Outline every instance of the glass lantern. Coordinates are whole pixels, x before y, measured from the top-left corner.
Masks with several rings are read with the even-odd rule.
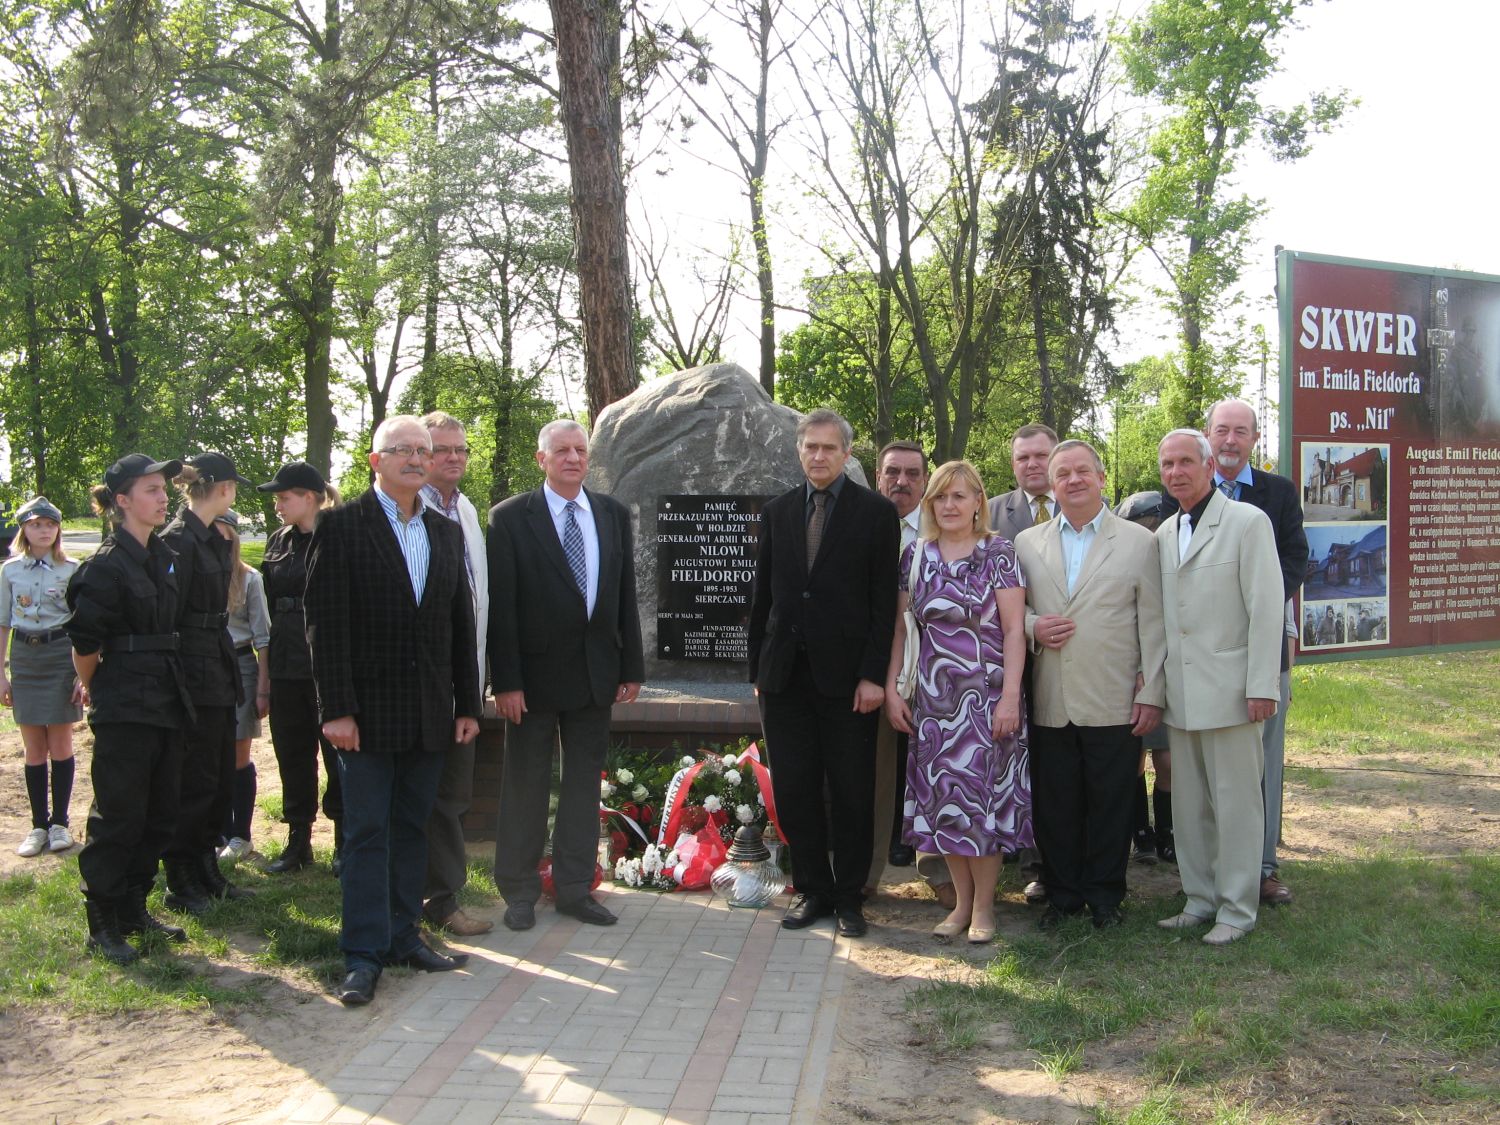
[[[737,831],[725,862],[715,870],[710,880],[712,890],[723,897],[730,907],[758,909],[768,905],[785,887],[784,875],[774,863],[757,826],[745,825]]]

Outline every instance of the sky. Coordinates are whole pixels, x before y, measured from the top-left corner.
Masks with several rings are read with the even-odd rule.
[[[1345,88],[1360,101],[1332,134],[1316,138],[1312,154],[1288,165],[1254,154],[1241,159],[1238,189],[1265,200],[1266,210],[1251,239],[1240,312],[1265,327],[1272,346],[1271,399],[1277,398],[1274,248],[1500,274],[1500,227],[1491,204],[1500,157],[1483,116],[1494,102],[1495,73],[1500,59],[1500,6],[1481,0],[1319,0],[1298,13],[1302,27],[1285,36],[1281,70],[1268,83],[1263,101],[1272,106],[1291,105],[1313,91]],[[685,151],[665,155],[637,174],[631,204],[634,216],[648,216],[658,238],[669,237],[678,262],[721,242],[728,223],[745,224],[745,204],[734,179],[709,170]],[[1117,364],[1174,347],[1174,326],[1148,298],[1123,316],[1111,355]],[[811,257],[789,236],[772,227],[780,293],[788,299]],[[772,164],[770,196],[782,222],[796,224],[800,209],[786,148]],[[753,371],[757,365],[753,306],[736,308],[725,356]],[[1079,0],[1079,10],[1128,16],[1146,6],[1136,0]],[[715,40],[715,60],[728,64],[733,47],[723,39]],[[696,142],[698,152],[711,152],[715,147],[705,130]],[[778,314],[780,332],[796,323],[794,314]],[[1259,372],[1245,371],[1253,399]],[[814,0],[786,0],[794,11]]]

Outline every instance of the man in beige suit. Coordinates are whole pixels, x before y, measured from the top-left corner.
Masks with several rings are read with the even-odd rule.
[[[1202,940],[1220,946],[1241,938],[1254,927],[1258,911],[1264,810],[1260,794],[1262,767],[1261,724],[1274,714],[1279,696],[1279,653],[1283,623],[1281,572],[1272,527],[1265,513],[1251,505],[1229,501],[1213,485],[1213,460],[1208,440],[1196,430],[1173,430],[1159,445],[1160,478],[1181,509],[1157,528],[1166,638],[1167,722],[1173,762],[1173,813],[1179,865],[1186,902],[1181,913],[1160,922],[1162,928],[1177,929],[1215,923]]]
[[[1165,699],[1165,640],[1157,543],[1151,531],[1115,517],[1103,500],[1104,471],[1097,452],[1086,442],[1070,440],[1058,444],[1049,458],[1049,482],[1062,516],[1021,532],[1014,544],[1026,580],[1027,636],[1033,654],[1031,760],[1034,827],[1043,862],[1050,904],[1039,924],[1047,930],[1087,907],[1097,928],[1120,924],[1130,840],[1133,789],[1139,758],[1135,738],[1157,728]]]

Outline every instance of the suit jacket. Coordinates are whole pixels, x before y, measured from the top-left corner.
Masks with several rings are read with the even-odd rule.
[[[422,600],[418,605],[400,547],[373,488],[356,499],[322,514],[309,546],[308,575],[303,607],[322,722],[353,715],[359,726],[361,752],[445,751],[452,748],[454,717],[481,717],[471,596],[463,567],[461,532],[447,518],[424,507],[421,516],[432,547]]]
[[[1230,501],[1215,489],[1185,556],[1179,563],[1178,534],[1181,512],[1172,514],[1157,530],[1166,638],[1167,724],[1186,730],[1216,729],[1248,722],[1245,705],[1248,698],[1280,699],[1279,652],[1283,649],[1284,601],[1273,532],[1267,516],[1252,505]]]
[[[989,502],[989,517],[991,530],[1015,543],[1022,531],[1033,526],[1033,513],[1030,500],[1024,490],[1020,487],[994,497]],[[1049,504],[1055,514],[1056,504]]]
[[[473,567],[473,586],[472,590],[476,635],[476,651],[482,689],[485,682],[484,672],[487,655],[487,637],[489,610],[489,572],[486,559],[485,538],[476,508],[461,491],[457,496],[459,523],[468,557]],[[423,492],[424,502],[438,514],[444,515]]]
[[[488,530],[490,613],[488,641],[493,692],[524,691],[528,710],[561,711],[612,704],[619,684],[644,680],[644,656],[636,598],[633,540],[629,510],[613,498],[586,489],[599,542],[599,572],[595,607],[591,617],[571,572],[542,488],[504,500],[490,510]]]
[[[1026,631],[1032,654],[1033,722],[1046,727],[1128,725],[1134,702],[1162,708],[1166,698],[1164,662],[1166,649],[1162,607],[1160,562],[1155,537],[1144,528],[1114,516],[1106,506],[1100,527],[1087,553],[1072,595],[1068,594],[1059,519],[1023,531],[1014,544],[1026,580]],[[1037,617],[1053,613],[1074,620],[1077,631],[1061,650],[1050,649],[1035,642],[1034,628]],[[1144,686],[1137,692],[1136,673],[1143,675]]]
[[[825,525],[817,558],[810,573],[807,566],[805,483],[764,505],[748,636],[750,679],[764,691],[783,691],[790,680],[800,646],[805,646],[818,693],[831,696],[851,696],[861,678],[883,685],[890,660],[894,627],[900,535],[895,507],[886,498],[846,478]]]

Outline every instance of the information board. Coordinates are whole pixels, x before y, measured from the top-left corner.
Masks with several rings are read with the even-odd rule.
[[[1302,654],[1314,659],[1500,644],[1500,296],[1500,277],[1284,251],[1278,261],[1282,348],[1282,472],[1300,488],[1310,552],[1309,570],[1297,606]]]
[[[666,495],[659,497],[656,524],[657,550],[657,656],[665,660],[748,661],[748,621],[759,537],[761,505],[771,497],[723,495]]]

